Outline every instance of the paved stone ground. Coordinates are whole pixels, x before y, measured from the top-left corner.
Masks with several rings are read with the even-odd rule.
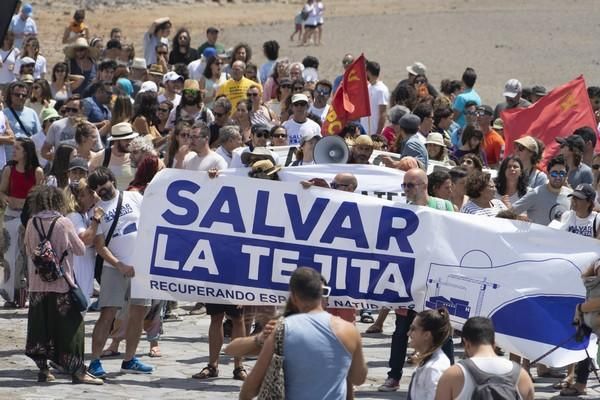
[[[220,378],[208,381],[198,381],[190,378],[192,374],[197,372],[207,363],[208,357],[207,335],[209,320],[207,316],[184,316],[183,321],[164,323],[165,333],[161,339],[162,358],[152,359],[147,356],[142,357],[143,361],[155,365],[157,369],[153,375],[125,375],[119,373],[121,359],[110,359],[102,362],[110,376],[104,386],[72,385],[67,377],[59,375],[54,383],[42,384],[36,382],[36,370],[33,362],[23,355],[26,327],[26,310],[0,310],[0,399],[40,400],[63,399],[127,400],[138,399],[168,399],[172,400],[187,399],[236,399],[241,382],[232,379],[233,364],[228,357],[223,357],[220,369]],[[377,393],[377,387],[385,380],[394,318],[389,316],[382,335],[363,335],[363,345],[369,368],[368,381],[356,390],[356,399],[405,399],[413,367],[406,367],[400,390],[394,393]],[[551,387],[553,380],[540,378],[536,384],[536,399],[548,399],[559,398]],[[91,332],[98,313],[89,313],[86,317],[86,349],[90,348]],[[584,399],[600,399],[600,392],[592,389]],[[147,353],[149,349],[148,342],[142,341],[139,348],[140,354]],[[358,323],[359,330],[364,331],[369,325]],[[457,357],[462,356],[462,348],[457,348]],[[246,365],[251,367],[255,361],[247,360]],[[600,388],[597,382],[591,382],[592,387]],[[178,310],[184,315],[185,310]]]

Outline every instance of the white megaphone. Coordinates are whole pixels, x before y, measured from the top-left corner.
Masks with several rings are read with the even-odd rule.
[[[318,164],[347,163],[349,156],[349,149],[344,139],[339,136],[331,135],[333,136],[327,136],[319,140],[315,146],[313,152],[313,158],[315,163]]]

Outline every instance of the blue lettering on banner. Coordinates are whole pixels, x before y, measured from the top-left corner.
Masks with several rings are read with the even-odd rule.
[[[394,303],[405,303],[413,301],[411,290],[415,267],[415,258],[344,250],[285,242],[202,232],[158,226],[155,233],[150,271],[151,275],[185,279],[194,281],[252,288],[288,291],[290,274],[299,266],[313,267],[322,273],[332,287],[332,295]],[[279,233],[276,226],[269,226],[261,215],[258,226],[275,234]],[[211,215],[221,215],[220,221],[227,220],[227,215],[235,208],[230,205],[228,214],[223,212],[221,208]],[[352,237],[359,245],[362,239],[360,234]],[[310,213],[304,224],[313,223]],[[348,216],[352,212],[349,206],[343,213]]]

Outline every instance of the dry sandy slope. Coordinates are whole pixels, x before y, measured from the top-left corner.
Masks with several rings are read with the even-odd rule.
[[[223,27],[222,40],[229,47],[241,40],[249,42],[258,53],[262,42],[269,39],[277,39],[282,45],[282,54],[298,60],[309,53],[321,59],[321,75],[331,79],[339,72],[341,58],[345,52],[363,53],[382,64],[383,80],[391,86],[406,75],[405,66],[418,59],[429,67],[429,77],[437,86],[443,77],[459,78],[466,65],[474,67],[479,73],[479,90],[487,102],[494,103],[500,100],[502,84],[511,77],[518,77],[526,84],[541,84],[552,87],[583,73],[590,84],[600,84],[600,24],[598,20],[600,2],[593,0],[558,1],[554,0],[498,0],[432,0],[415,2],[403,0],[325,0],[327,12],[323,47],[299,48],[289,42],[293,16],[301,3],[243,3],[221,6],[212,3],[187,6],[161,6],[139,9],[100,9],[87,14],[92,31],[107,34],[112,26],[121,26],[128,38],[139,46],[144,31],[152,20],[161,15],[169,15],[177,27],[184,25],[191,29],[194,43],[199,44],[204,38],[204,30],[209,24]],[[60,34],[67,19],[62,9],[39,8],[36,17],[41,25],[43,49],[50,49],[55,38]],[[45,50],[51,60],[58,59],[56,52]],[[263,62],[262,55],[257,53],[256,61]]]

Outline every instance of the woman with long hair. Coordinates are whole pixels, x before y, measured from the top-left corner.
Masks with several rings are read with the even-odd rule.
[[[99,199],[96,193],[90,189],[85,178],[82,178],[69,184],[65,190],[67,208],[66,213],[66,217],[70,219],[80,240],[85,244],[85,254],[81,256],[74,256],[74,273],[78,284],[87,298],[88,304],[93,293],[94,285],[94,269],[96,254],[94,246],[94,240],[96,235],[100,220],[104,215],[104,210],[96,205]]]
[[[238,102],[236,107],[236,111],[233,116],[233,120],[235,124],[239,126],[242,137],[243,143],[249,143],[251,136],[251,131],[252,123],[251,123],[249,110],[251,109],[251,104],[250,100],[242,100]]]
[[[164,163],[167,168],[173,168],[175,164],[175,160],[177,153],[182,152],[184,156],[189,152],[191,126],[190,122],[182,121],[177,123],[174,130],[169,136],[167,150],[164,159]]]
[[[496,198],[500,199],[509,209],[516,201],[527,193],[528,189],[527,182],[527,178],[524,172],[522,162],[517,156],[509,156],[502,161],[495,181],[497,192]]]
[[[467,125],[465,128],[461,137],[461,146],[455,149],[450,157],[455,161],[457,161],[467,154],[472,153],[478,156],[482,161],[484,165],[487,165],[484,153],[482,147],[483,136],[483,132],[477,128],[472,125]]]
[[[47,71],[47,63],[46,58],[39,54],[40,48],[39,40],[35,37],[29,37],[25,42],[23,50],[18,61],[19,65],[22,59],[26,57],[32,58],[35,62],[33,73],[34,79],[45,79]]]
[[[99,53],[97,48],[90,46],[85,38],[78,38],[64,49],[70,72],[77,75],[83,76],[84,80],[78,88],[71,87],[72,93],[83,95],[83,91],[96,79],[97,71],[96,61]]]
[[[173,39],[172,50],[169,55],[168,64],[173,65],[183,63],[187,65],[200,57],[197,50],[191,46],[191,38],[189,30],[183,26],[176,33]]]
[[[97,137],[94,126],[87,121],[83,120],[77,123],[75,134],[75,138],[76,148],[77,157],[83,158],[89,162],[93,155],[95,154],[92,150],[96,145]]]
[[[206,66],[202,75],[198,82],[201,91],[204,91],[204,101],[207,107],[211,108],[214,102],[217,90],[217,88],[227,80],[227,74],[223,70],[223,61],[217,56],[210,56],[206,62]]]
[[[4,92],[4,89],[7,85],[16,80],[16,75],[18,72],[16,69],[16,65],[20,52],[20,50],[14,46],[15,37],[13,32],[8,31],[4,37],[0,51],[0,57],[2,64],[0,67],[0,87]]]
[[[441,133],[437,132],[430,132],[426,139],[425,145],[428,152],[429,161],[430,160],[436,161],[445,165],[452,166],[456,164],[449,159],[446,144],[443,137]]]
[[[173,103],[168,100],[163,101],[165,102],[160,103],[157,109],[157,113],[156,114],[159,122],[156,127],[162,136],[168,136],[171,130],[170,128],[167,128],[167,122],[168,124],[170,114],[174,107]]]
[[[119,123],[125,122],[129,122],[132,118],[134,114],[134,108],[130,97],[126,94],[118,94],[114,100],[114,104],[112,108],[111,118],[110,125],[113,126]]]
[[[71,75],[69,71],[69,67],[67,63],[63,62],[59,62],[53,66],[50,85],[52,96],[57,102],[64,102],[72,96],[74,90],[80,87],[84,80],[84,76],[78,75]]]
[[[55,379],[49,370],[48,360],[61,367],[63,371],[71,375],[73,383],[94,384],[100,385],[104,382],[87,373],[84,361],[84,321],[81,313],[74,305],[70,298],[69,289],[76,284],[73,268],[73,255],[82,256],[85,251],[85,246],[78,236],[70,220],[62,216],[66,208],[64,193],[56,187],[40,186],[35,191],[31,203],[31,218],[28,223],[25,233],[25,246],[28,257],[32,259],[41,240],[40,235],[47,234],[54,250],[59,254],[64,254],[61,264],[64,276],[50,281],[44,281],[31,260],[28,262],[30,303],[28,313],[27,336],[25,354],[34,361],[39,370],[37,378],[39,382],[49,382]]]
[[[50,85],[45,79],[36,79],[32,85],[30,95],[28,100],[26,106],[31,108],[35,110],[37,114],[41,117],[42,111],[48,108],[54,108],[56,101],[52,98],[52,94],[51,90]]]
[[[233,47],[232,52],[231,60],[229,64],[225,68],[225,72],[231,75],[231,70],[232,66],[235,61],[241,61],[245,64],[251,61],[252,57],[252,50],[248,43],[241,42]]]
[[[443,308],[433,310],[426,310],[417,314],[412,323],[409,330],[410,345],[418,352],[418,365],[411,378],[409,398],[413,399],[426,400],[434,400],[438,381],[445,370],[450,367],[450,361],[442,350],[442,346],[452,334],[452,329],[447,309]]]
[[[289,59],[283,58],[275,62],[270,78],[269,76],[268,78],[263,86],[263,102],[267,103],[272,100],[278,98],[277,94],[278,94],[277,90],[281,85],[281,80],[285,78],[289,80],[290,74],[289,68],[290,64]],[[291,96],[291,79],[289,88]]]
[[[76,147],[70,144],[64,143],[60,145],[56,150],[54,159],[46,184],[50,186],[54,186],[63,189],[69,184],[68,171],[69,164],[73,158],[77,157],[77,152]]]
[[[542,141],[539,140],[530,136],[524,136],[514,141],[514,155],[520,159],[523,167],[523,171],[527,178],[529,187],[533,189],[548,183],[548,178],[546,174],[538,168],[538,163],[541,161],[545,146]]]
[[[263,124],[272,125],[277,123],[277,119],[274,113],[262,102],[261,89],[259,85],[251,85],[247,91],[247,99],[250,100],[250,108],[249,112],[252,125],[259,124]]]
[[[0,201],[3,205],[8,207],[5,213],[5,217],[10,215],[9,210],[14,210],[17,214],[12,217],[17,217],[22,209],[28,193],[33,187],[42,183],[44,179],[44,174],[38,159],[34,143],[31,139],[20,137],[15,140],[13,156],[12,160],[8,162],[2,173],[2,177],[0,181]]]
[[[291,113],[290,109],[291,105],[292,87],[292,81],[288,77],[284,78],[280,78],[279,83],[275,91],[276,93],[274,98],[266,102],[265,105],[277,116],[279,121],[286,121]],[[285,115],[286,119],[283,119]],[[264,95],[263,100],[264,102]]]
[[[134,114],[131,119],[131,122],[134,130],[143,136],[149,135],[152,140],[155,147],[162,145],[167,140],[160,135],[157,127],[160,121],[157,116],[158,101],[155,92],[143,92],[137,94],[134,107]]]

